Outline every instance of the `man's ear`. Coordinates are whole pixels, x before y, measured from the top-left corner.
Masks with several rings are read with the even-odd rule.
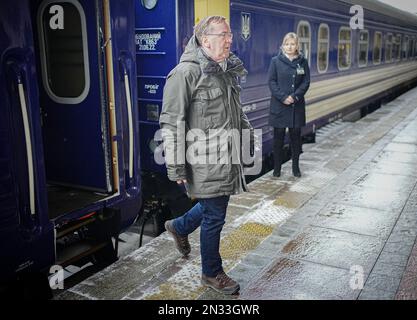
[[[202,37],[201,46],[208,49],[210,48],[210,43],[208,37],[204,36]]]

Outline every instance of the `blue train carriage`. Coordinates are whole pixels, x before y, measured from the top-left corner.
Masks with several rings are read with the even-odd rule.
[[[117,246],[111,240],[134,222],[141,206],[141,183],[139,167],[139,144],[136,78],[136,62],[134,36],[134,0],[67,0],[63,1],[43,0],[5,0],[0,2],[0,88],[1,92],[0,115],[0,284],[39,273],[48,274],[52,265],[85,264],[87,258],[102,262],[116,260]]]
[[[243,107],[254,127],[263,129],[263,156],[266,162],[271,160],[273,131],[268,122],[270,93],[267,83],[267,73],[271,57],[277,53],[286,32],[296,32],[300,38],[302,52],[308,59],[311,71],[311,87],[306,97],[307,107],[307,124],[303,131],[303,136],[314,141],[314,135],[317,128],[354,112],[363,113],[378,107],[383,99],[388,99],[415,84],[417,76],[417,17],[373,0],[322,0],[318,1],[296,0],[273,1],[269,0],[172,0],[143,0],[137,1],[136,16],[136,42],[138,82],[138,104],[140,117],[141,147],[141,165],[148,190],[145,196],[147,212],[157,211],[161,204],[166,204],[170,210],[179,211],[176,200],[180,198],[181,190],[167,180],[164,166],[155,163],[154,154],[160,146],[153,136],[159,128],[158,121],[162,105],[162,96],[166,75],[178,62],[185,45],[192,34],[192,26],[207,15],[218,14],[226,16],[230,22],[233,34],[233,50],[244,62],[249,74],[245,79],[241,79]],[[153,187],[158,179],[158,187]]]

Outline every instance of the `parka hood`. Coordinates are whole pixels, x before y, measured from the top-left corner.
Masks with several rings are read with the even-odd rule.
[[[187,45],[183,54],[180,59],[180,63],[194,63],[200,65],[202,72],[206,74],[211,74],[225,72],[230,72],[235,76],[242,77],[247,75],[247,70],[244,68],[243,63],[235,54],[231,53],[227,61],[227,70],[223,71],[219,64],[206,55],[203,50],[199,45],[197,40],[195,36],[192,36]]]

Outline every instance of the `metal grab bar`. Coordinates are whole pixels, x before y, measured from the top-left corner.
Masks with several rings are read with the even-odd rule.
[[[126,69],[124,73],[125,90],[126,98],[128,113],[129,135],[129,177],[133,179],[134,159],[134,142],[133,121],[133,116],[131,98],[129,79]]]
[[[33,157],[32,144],[30,130],[29,120],[25,94],[24,87],[20,77],[18,77],[18,87],[19,97],[21,108],[25,135],[27,156],[29,183],[30,210],[31,215],[35,215],[35,193],[34,174]]]

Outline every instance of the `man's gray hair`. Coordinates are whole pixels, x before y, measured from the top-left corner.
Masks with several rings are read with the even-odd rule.
[[[212,24],[218,24],[226,22],[226,18],[223,16],[208,16],[199,22],[194,28],[194,34],[196,37],[200,45],[202,44],[202,37],[207,34],[210,33]]]

